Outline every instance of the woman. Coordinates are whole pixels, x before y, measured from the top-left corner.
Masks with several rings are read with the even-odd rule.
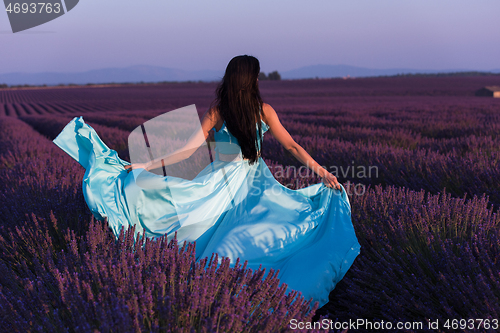
[[[244,55],[235,57],[229,62],[224,76],[217,90],[217,99],[212,103],[218,107],[211,107],[204,115],[202,119],[202,135],[198,135],[197,140],[191,142],[181,150],[186,151],[193,151],[207,139],[212,128],[219,132],[223,125],[227,127],[230,133],[236,137],[244,157],[250,164],[255,163],[260,155],[259,150],[261,139],[257,133],[261,133],[261,119],[266,124],[270,132],[292,155],[322,178],[325,185],[329,187],[341,190],[340,185],[335,176],[322,167],[299,145],[293,139],[280,122],[274,109],[268,104],[262,102],[258,85],[258,78],[260,71],[259,61],[253,56]],[[180,158],[173,153],[168,157],[159,158],[149,163],[140,163],[124,166],[128,171],[139,168],[147,170],[158,168],[162,166],[161,161],[166,165],[179,162]],[[185,158],[190,157],[189,153],[181,156]],[[255,127],[259,127],[257,132]]]
[[[258,88],[259,62],[254,56],[236,56],[229,62],[222,80],[217,89],[217,97],[202,118],[201,129],[194,134],[183,148],[147,163],[129,163],[120,159],[117,154],[103,143],[92,128],[83,122],[82,117],[73,119],[54,141],[86,168],[83,190],[87,204],[97,218],[102,219],[106,217],[115,235],[131,226],[148,237],[173,236],[176,232],[178,241],[196,242],[196,259],[209,257],[214,253],[230,258],[232,266],[239,257],[241,262],[248,261],[248,268],[257,269],[261,266],[268,269],[280,270],[278,277],[291,290],[299,290],[306,299],[312,298],[322,306],[328,302],[328,295],[345,274],[359,253],[360,248],[351,221],[350,205],[345,191],[335,177],[317,163],[301,146],[297,144],[281,124],[274,109],[262,101]],[[322,178],[322,183],[297,190],[288,189],[277,182],[260,156],[263,135],[267,130],[294,156]],[[164,177],[143,172],[179,162],[189,157],[207,138],[213,128],[216,143],[215,160],[192,180],[168,176]],[[138,181],[141,176],[143,182],[154,186],[144,186]]]

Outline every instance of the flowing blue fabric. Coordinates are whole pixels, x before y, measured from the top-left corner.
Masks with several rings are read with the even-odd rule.
[[[294,290],[300,291],[306,300],[318,301],[320,307],[327,303],[329,294],[343,277],[361,251],[351,220],[351,207],[344,188],[336,190],[327,187],[322,183],[297,190],[290,189],[282,185],[275,179],[262,158],[252,165],[241,156],[241,151],[234,149],[237,139],[230,133],[225,125],[215,133],[216,148],[214,161],[191,180],[169,176],[163,177],[138,168],[129,172],[123,166],[131,164],[117,156],[117,152],[107,147],[92,127],[85,123],[82,117],[75,117],[53,141],[86,169],[83,181],[83,193],[88,206],[96,218],[103,220],[106,216],[112,230],[117,238],[122,228],[136,227],[136,231],[152,238],[166,235],[170,240],[176,231],[179,243],[196,241],[196,260],[216,254],[230,258],[232,267],[238,257],[241,263],[248,261],[247,267],[256,270],[262,265],[268,272],[270,268],[280,271],[278,277],[281,283],[287,283],[287,292]],[[269,127],[262,121],[262,133]]]

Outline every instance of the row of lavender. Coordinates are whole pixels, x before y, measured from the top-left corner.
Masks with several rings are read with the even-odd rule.
[[[330,96],[354,96],[358,97],[371,96],[474,96],[475,91],[485,86],[495,86],[500,82],[500,75],[490,75],[492,76],[448,77],[412,77],[360,78],[353,80],[331,79],[307,80],[259,81],[260,88],[268,97],[275,96],[281,96],[302,94],[301,98],[309,96],[319,97]],[[72,103],[83,101],[96,101],[100,104],[111,101],[136,100],[139,94],[150,102],[142,105],[156,104],[159,100],[174,102],[179,98],[188,97],[192,99],[208,97],[212,98],[217,82],[177,82],[179,83],[133,85],[112,85],[61,87],[57,87],[21,89],[0,89],[0,102],[10,103],[60,101],[65,101]]]
[[[126,233],[117,242],[107,225],[93,219],[81,194],[83,168],[63,151],[19,119],[3,117],[0,121],[0,199],[4,204],[0,208],[3,218],[0,227],[0,312],[3,328],[13,332],[41,331],[60,332],[66,331],[87,332],[92,330],[129,332],[152,331],[157,332],[226,331],[243,332],[278,331],[286,327],[292,318],[310,321],[316,308],[293,292],[286,295],[274,272],[250,271],[241,265],[229,269],[227,260],[217,268],[217,258],[206,258],[198,263],[194,261],[194,244],[181,248],[174,242],[167,243],[163,240],[154,242],[144,240],[134,243],[133,230]]]
[[[427,128],[421,117],[408,112],[401,111],[395,120],[389,116],[379,119],[365,115],[364,120],[357,120],[357,124],[351,123],[362,116],[324,116],[324,118],[293,114],[284,114],[282,122],[296,140],[322,165],[332,172],[343,182],[352,182],[367,185],[392,185],[417,190],[423,189],[435,194],[440,193],[444,189],[455,197],[469,196],[487,194],[497,210],[500,203],[500,187],[496,185],[500,176],[500,131],[499,124],[489,120],[498,116],[493,108],[485,108],[483,117],[476,117],[474,126],[471,113],[466,113],[462,118],[458,118],[463,132],[473,131],[477,134],[460,134],[458,121],[436,120],[436,124],[446,130],[453,131],[454,136],[442,138],[425,136],[421,133]],[[124,115],[114,113],[105,115],[83,114],[83,119],[95,128],[100,137],[124,159],[129,160],[127,145],[128,136],[133,129],[155,116],[157,112],[146,112]],[[296,159],[285,151],[275,139],[266,134],[264,146],[264,158],[284,164],[294,166],[293,174],[296,188],[308,184],[306,172],[298,173],[300,165]],[[48,138],[53,139],[69,121],[71,116],[54,116],[20,117]],[[336,121],[338,126],[332,126],[328,122]],[[399,121],[401,126],[395,127]]]
[[[416,103],[419,109],[434,108],[427,103],[432,100],[454,101],[459,99],[472,98],[477,103],[491,103],[488,98],[474,97],[474,92],[481,87],[491,85],[499,85],[500,76],[493,75],[484,77],[465,77],[365,78],[353,80],[332,79],[328,80],[300,80],[266,81],[260,82],[261,93],[265,101],[285,108],[289,105],[294,108],[317,109],[323,112],[344,106],[349,111],[356,103],[369,101],[366,105],[370,106],[395,102],[404,106]],[[35,114],[102,111],[168,110],[182,107],[188,104],[195,104],[202,109],[206,108],[214,96],[217,82],[203,83],[192,83],[181,83],[136,85],[34,89],[0,89],[0,116],[19,116]]]
[[[201,270],[203,263],[194,265],[192,248],[179,250],[174,244],[148,243],[144,250],[133,247],[130,233],[116,244],[109,229],[103,223],[92,221],[80,191],[84,169],[64,152],[19,119],[1,118],[0,123],[0,200],[5,203],[1,208],[3,217],[0,238],[1,313],[11,331],[64,331],[63,327],[71,327],[75,331],[88,331],[95,328],[105,331],[120,328],[124,331],[174,331],[182,327],[186,332],[191,330],[250,331],[286,329],[289,318],[310,319],[312,314],[304,303],[291,303],[291,297],[282,294],[275,279],[268,276],[264,283],[262,272],[252,275],[241,269],[232,270],[224,266],[217,270],[207,262],[208,270]],[[433,195],[401,188],[376,186],[360,196],[351,195],[353,223],[362,247],[362,253],[332,294],[332,301],[318,311],[317,316],[327,314],[336,321],[361,318],[376,321],[422,321],[439,319],[496,318],[500,317],[500,261],[500,215],[494,214],[485,197],[469,200],[453,198],[449,194]],[[49,118],[46,122],[38,121],[37,130],[57,133],[67,119],[58,123]],[[112,132],[105,125],[93,125],[106,141],[119,136],[119,128]],[[275,175],[282,183],[295,182],[295,177]],[[271,170],[280,170],[281,164],[271,163]]]
[[[86,101],[81,102],[72,103],[62,102],[33,102],[29,103],[25,102],[21,103],[0,103],[0,116],[10,116],[14,117],[44,115],[68,115],[78,113],[97,112],[95,113],[110,112],[118,110],[122,111],[131,108],[126,102],[116,103],[118,102],[110,102],[97,105],[94,103],[90,103]],[[175,109],[172,104],[167,104],[161,103],[161,107],[166,107],[170,109]]]
[[[83,112],[98,112],[148,110],[156,110],[175,109],[184,100],[188,99],[190,104],[205,105],[212,97],[214,89],[214,83],[197,84],[193,83],[181,83],[179,84],[133,86],[82,87],[43,89],[0,89],[0,116],[14,116],[12,117],[51,114],[67,114]]]

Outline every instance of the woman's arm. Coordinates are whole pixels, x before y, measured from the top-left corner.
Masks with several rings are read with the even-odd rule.
[[[265,103],[263,105],[263,111],[266,122],[269,127],[269,131],[280,144],[298,160],[314,172],[320,177],[321,177],[326,186],[340,189],[340,186],[335,176],[330,173],[316,162],[299,144],[297,144],[281,123],[274,109],[269,104]]]
[[[157,158],[147,163],[135,163],[124,167],[129,171],[133,169],[143,168],[146,170],[154,169],[179,162],[188,158],[200,147],[207,138],[211,129],[215,126],[219,119],[218,113],[212,109],[206,111],[202,118],[201,124],[201,128],[192,135],[188,140],[185,146],[173,152],[162,157]]]

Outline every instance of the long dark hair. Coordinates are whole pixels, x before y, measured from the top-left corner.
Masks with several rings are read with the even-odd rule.
[[[261,154],[258,150],[259,141],[262,148],[262,133],[261,118],[263,101],[260,95],[257,78],[260,72],[260,65],[258,59],[252,56],[246,55],[242,55],[232,58],[227,66],[224,76],[216,89],[216,98],[212,103],[211,108],[215,105],[220,115],[225,122],[228,130],[238,141],[242,152],[243,157],[249,159],[249,163],[252,164],[256,162]]]

